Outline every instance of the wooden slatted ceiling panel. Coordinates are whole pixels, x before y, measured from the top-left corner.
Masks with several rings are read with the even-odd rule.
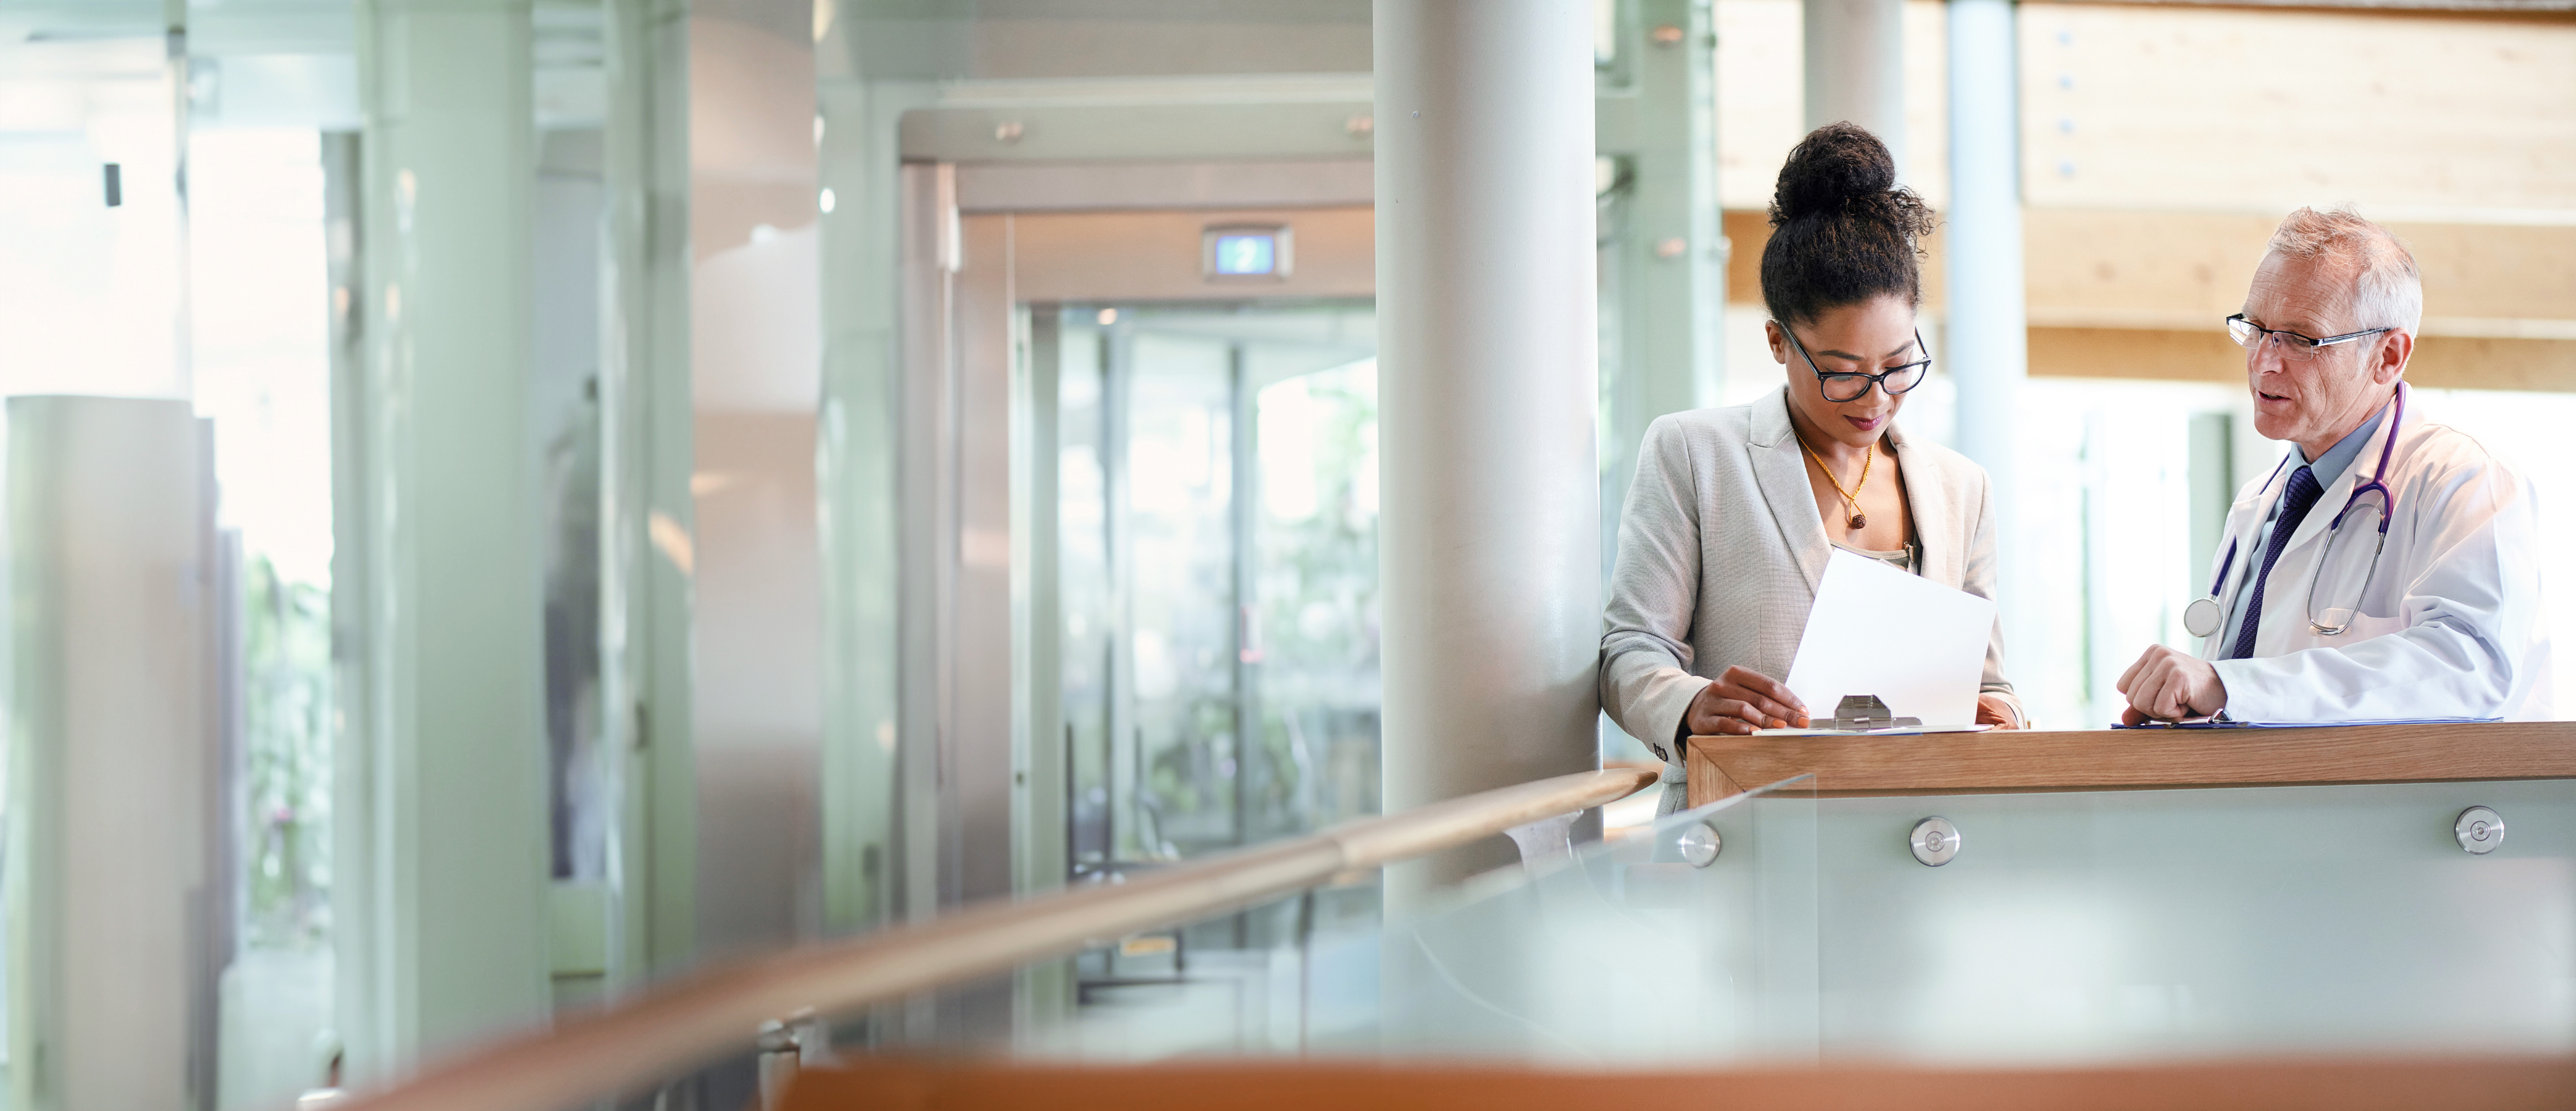
[[[2034,208],[2025,212],[2025,263],[2032,375],[2235,381],[2242,373],[2242,353],[2225,338],[2220,320],[2237,309],[2278,217],[2269,215]],[[2426,320],[2409,379],[2420,385],[2451,388],[2576,391],[2576,226],[2392,223],[2414,249],[2425,280]],[[1760,213],[1730,211],[1724,225],[1733,247],[1727,288],[1732,302],[1760,304],[1758,260],[1769,230]],[[1936,318],[1945,308],[1940,235],[1927,242],[1925,313]]]
[[[2236,311],[2280,215],[2031,208],[2025,211],[2025,265],[2029,315],[2034,326],[2133,327],[2217,331],[2222,317]],[[2576,340],[2576,225],[2535,227],[2482,224],[2431,224],[2390,221],[2390,227],[2409,243],[2424,274],[2427,335]],[[1723,228],[1731,243],[1728,296],[1739,303],[1759,303],[1759,256],[1770,230],[1759,212],[1728,211]],[[1945,305],[1942,275],[1943,237],[1938,233],[1925,242],[1926,309],[1938,313]]]
[[[2457,219],[2456,213],[2523,213],[2514,222],[2576,222],[2576,18],[2563,14],[2516,16],[2025,3],[2020,6],[2025,196],[2030,205],[2279,212],[2300,204],[2356,203],[2395,219]]]
[[[2244,353],[2220,332],[2035,326],[2029,330],[2028,369],[2033,376],[2207,381],[2236,384],[2245,381]],[[2576,341],[2430,336],[2420,342],[2405,376],[2420,388],[2576,392]]]
[[[2026,275],[2031,323],[2036,326],[2123,326],[2217,331],[2224,316],[2240,309],[2248,282],[2279,219],[2279,213],[2251,214],[2050,209],[2034,207],[2025,213]],[[2525,227],[2467,223],[2429,224],[2388,220],[2391,229],[2408,242],[2425,276],[2425,335],[2576,339],[2576,225]]]
[[[2576,223],[2576,36],[2576,16],[2236,9],[2200,5],[2020,4],[2025,196],[2034,205],[2278,213],[2300,204],[2355,202],[2390,219]],[[1717,0],[1718,189],[1725,208],[1753,210],[1766,205],[1782,158],[1803,133],[1798,0]],[[1937,204],[1946,203],[1946,49],[1943,5],[1917,0],[1907,5],[1908,179]]]

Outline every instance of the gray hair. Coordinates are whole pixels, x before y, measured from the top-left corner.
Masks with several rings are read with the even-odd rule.
[[[2419,268],[2405,244],[2387,229],[2347,207],[2323,211],[2303,207],[2287,215],[2271,237],[2267,251],[2301,259],[2329,259],[2339,263],[2351,287],[2349,303],[2357,329],[2392,328],[2416,334],[2420,327],[2423,297]]]

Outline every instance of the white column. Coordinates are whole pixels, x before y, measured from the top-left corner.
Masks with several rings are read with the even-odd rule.
[[[1805,0],[1802,6],[1805,127],[1810,129],[1846,119],[1872,132],[1890,148],[1902,175],[1907,164],[1905,130],[1903,20],[1904,0]]]
[[[214,840],[215,712],[209,644],[220,580],[213,572],[204,437],[187,401],[29,395],[8,402],[8,562],[12,584],[8,875],[10,1107],[28,1109],[213,1107],[209,1069],[191,1069],[200,978],[209,976],[210,844]]]
[[[1599,628],[1594,206],[1594,92],[1589,3],[1573,0],[1380,0],[1374,8],[1377,253],[1380,407],[1384,809],[1390,813],[1465,794],[1593,767]],[[1390,875],[1390,900],[1512,859],[1499,840]]]
[[[691,372],[694,402],[693,463],[699,473],[726,476],[696,496],[692,588],[692,741],[696,754],[697,943],[701,952],[748,952],[793,945],[814,927],[806,900],[821,864],[809,828],[815,822],[824,728],[824,586],[816,443],[821,387],[815,48],[811,4],[801,0],[693,4],[688,24]]]
[[[1950,97],[1950,203],[1941,237],[1946,243],[1948,316],[1941,359],[1957,385],[1956,446],[1991,474],[1998,515],[2008,642],[2032,643],[2012,635],[2015,502],[2014,435],[2019,388],[2027,367],[2023,239],[2019,179],[2015,17],[2011,0],[1951,0],[1948,6]]]
[[[366,903],[368,927],[344,1014],[353,1082],[385,1079],[443,1051],[545,1018],[550,1002],[546,915],[549,873],[542,673],[538,472],[529,421],[533,133],[530,0],[363,0],[358,9],[363,135],[364,366],[356,480],[367,487],[359,539],[368,565],[362,611],[368,720],[354,724],[356,759],[339,774],[361,777],[364,804],[343,844],[336,898]]]

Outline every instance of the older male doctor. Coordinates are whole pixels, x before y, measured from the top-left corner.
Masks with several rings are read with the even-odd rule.
[[[2551,717],[2550,647],[2543,614],[2534,488],[2475,440],[2422,412],[2403,379],[2423,310],[2419,273],[2410,252],[2387,230],[2350,212],[2300,209],[2279,225],[2230,332],[2245,349],[2257,431],[2294,447],[2269,475],[2244,487],[2231,510],[2210,574],[2210,594],[2189,604],[2185,627],[2201,640],[2196,655],[2152,646],[2120,677],[2127,723],[2222,714],[2231,720],[2292,722],[2443,718],[2532,720]]]

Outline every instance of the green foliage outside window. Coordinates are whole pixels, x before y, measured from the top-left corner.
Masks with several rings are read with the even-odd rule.
[[[268,559],[256,558],[244,571],[242,624],[242,845],[246,873],[244,943],[252,947],[299,948],[326,943],[329,933],[332,696],[329,590],[312,584],[283,582]]]
[[[1263,675],[1260,749],[1269,767],[1255,804],[1254,839],[1315,829],[1378,810],[1379,607],[1376,487],[1377,398],[1373,361],[1284,381],[1264,391],[1262,406],[1298,405],[1311,419],[1264,421],[1265,470],[1275,472],[1299,462],[1310,466],[1313,496],[1280,498],[1265,506],[1260,525],[1257,608]],[[1270,441],[1296,430],[1312,438],[1305,450],[1282,450]],[[1287,474],[1265,473],[1264,483],[1303,481]]]

